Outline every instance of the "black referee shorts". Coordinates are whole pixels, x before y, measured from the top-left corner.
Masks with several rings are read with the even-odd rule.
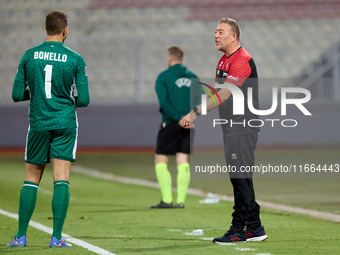
[[[156,154],[169,155],[176,155],[177,152],[188,154],[191,154],[192,150],[192,143],[190,143],[190,135],[193,135],[194,131],[193,129],[185,129],[179,126],[178,123],[162,123],[159,130],[157,139]]]

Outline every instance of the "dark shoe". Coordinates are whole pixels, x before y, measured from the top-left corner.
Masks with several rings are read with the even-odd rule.
[[[218,243],[233,242],[246,241],[246,239],[245,235],[243,231],[242,232],[237,230],[237,228],[235,228],[232,226],[231,226],[229,231],[223,236],[218,238],[214,238],[213,241],[214,243]]]
[[[170,203],[164,203],[162,200],[158,205],[152,206],[151,205],[150,209],[160,208],[164,208],[162,209],[167,208],[173,208],[173,204],[172,202]]]
[[[176,208],[184,208],[185,207],[183,203],[178,203],[180,204],[176,204],[175,207]]]
[[[268,238],[268,236],[267,236],[263,226],[262,226],[256,230],[254,230],[247,228],[245,231],[246,242],[247,241],[262,241]]]

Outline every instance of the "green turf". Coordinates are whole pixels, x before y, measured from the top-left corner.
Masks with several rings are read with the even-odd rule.
[[[232,203],[222,202],[218,204],[199,204],[200,197],[188,196],[185,209],[155,210],[148,209],[149,206],[159,201],[159,191],[155,189],[118,183],[89,177],[77,174],[71,174],[70,184],[71,200],[64,232],[70,235],[114,253],[119,254],[248,254],[339,254],[339,224],[313,218],[307,216],[271,210],[263,208],[261,214],[262,220],[269,238],[265,242],[241,243],[230,246],[221,246],[208,241],[200,240],[201,237],[208,238],[221,236],[229,226],[232,210]],[[19,195],[24,175],[23,163],[15,157],[0,157],[0,208],[12,213],[17,213]],[[65,249],[47,249],[50,239],[50,235],[30,227],[27,238],[29,247],[23,249],[17,248],[8,248],[4,246],[16,232],[17,224],[16,220],[0,215],[0,253],[9,254],[65,254]],[[32,220],[51,227],[52,223],[51,216],[52,181],[51,170],[47,168],[39,188],[37,205]],[[76,246],[66,254],[93,254],[83,248]],[[189,236],[184,234],[200,228],[204,230],[204,236]],[[255,249],[245,251],[234,249]],[[125,167],[129,166],[125,161]]]
[[[254,181],[257,199],[276,203],[280,203],[323,211],[331,212],[336,214],[340,214],[340,191],[339,178],[303,178],[255,178]],[[150,153],[78,153],[76,165],[84,166],[119,175],[156,181],[153,162],[154,162],[154,155]],[[309,149],[271,150],[256,150],[256,165],[263,164],[281,165],[294,164],[298,165],[308,163],[325,164],[331,164],[340,163],[338,156],[340,153],[340,149],[329,148],[315,149]],[[201,189],[205,191],[232,196],[232,188],[229,180],[225,178],[220,179],[214,178],[205,179],[192,177],[190,187]],[[214,152],[197,152],[197,156],[207,157],[223,163],[223,152]],[[13,156],[0,156],[0,162],[23,162],[23,155],[15,155]],[[176,176],[177,172],[174,157],[170,158],[169,170],[172,174],[174,187],[176,184]]]
[[[254,181],[257,199],[276,203],[280,203],[334,213],[340,215],[340,191],[339,178],[278,178],[255,178]],[[79,154],[76,164],[119,175],[156,181],[154,166],[154,155],[151,153],[110,153],[96,154],[87,153],[83,154]],[[328,148],[320,149],[304,149],[282,150],[256,150],[256,161],[257,165],[262,164],[282,165],[294,164],[298,165],[303,164],[331,164],[340,163],[338,155],[340,155],[340,149]],[[193,178],[189,187],[201,189],[205,191],[232,196],[232,188],[228,178],[217,179],[217,178]],[[197,152],[198,157],[210,159],[223,164],[223,152],[214,152]],[[174,157],[170,158],[169,170],[172,174],[174,187],[176,184],[176,176],[177,172]]]

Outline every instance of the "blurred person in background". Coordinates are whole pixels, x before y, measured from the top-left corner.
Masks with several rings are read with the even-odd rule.
[[[161,73],[157,78],[155,87],[160,106],[160,111],[162,115],[162,122],[158,133],[155,160],[155,168],[157,180],[160,186],[161,194],[162,198],[160,203],[149,208],[173,208],[172,185],[172,179],[168,167],[169,156],[176,155],[177,171],[177,196],[175,208],[184,208],[187,191],[190,181],[190,174],[189,155],[192,151],[192,143],[190,143],[190,131],[193,137],[193,129],[186,129],[180,126],[179,122],[184,115],[193,108],[190,101],[195,101],[193,105],[198,105],[200,98],[200,90],[197,86],[192,86],[192,79],[198,79],[197,75],[187,69],[182,63],[184,60],[184,54],[181,48],[174,46],[168,49],[168,64],[169,68]],[[190,100],[190,89],[192,94],[192,100]]]

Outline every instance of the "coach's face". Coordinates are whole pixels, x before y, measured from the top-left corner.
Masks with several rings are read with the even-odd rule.
[[[215,41],[216,49],[223,52],[226,52],[233,42],[235,41],[236,37],[236,33],[233,33],[229,24],[225,23],[222,23],[218,24],[215,30],[215,37],[214,35]]]

